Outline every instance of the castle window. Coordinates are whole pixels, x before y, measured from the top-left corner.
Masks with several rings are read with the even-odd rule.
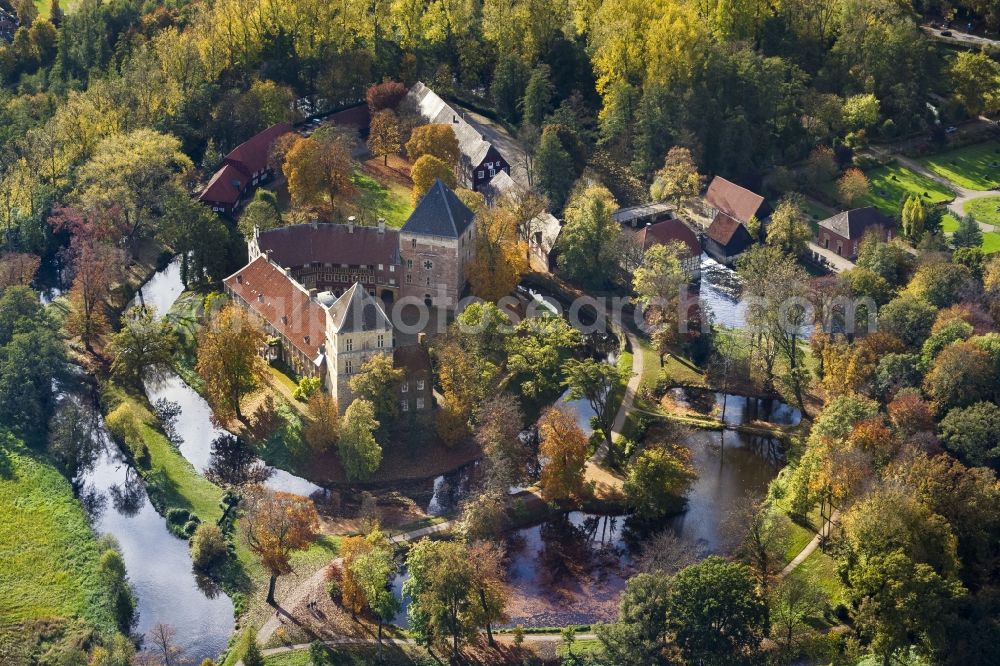
[[[390,265],[389,268],[390,273],[395,272],[395,265]]]
[[[484,172],[483,170],[479,170],[478,173],[478,178],[482,179],[483,177],[484,179]]]
[[[377,344],[378,348],[383,348],[384,346],[384,338],[383,334],[378,334],[377,339]]]
[[[349,359],[345,361],[345,370],[346,374],[352,374],[353,372],[353,365],[352,361]]]
[[[416,248],[417,241],[414,237],[412,240],[411,238],[411,248]]]
[[[413,265],[413,263],[412,259],[407,259],[407,269],[412,269]]]
[[[401,407],[403,412],[405,412],[409,411],[409,404],[408,400],[404,399],[402,400],[401,401]]]
[[[346,338],[345,342],[346,350],[347,351],[352,351],[353,349],[353,339],[351,338]]]
[[[427,277],[426,280],[426,286],[428,286],[428,288],[431,284],[430,277]]]
[[[416,409],[420,410],[424,408],[424,399],[419,397],[416,400]]]
[[[418,391],[423,391],[425,387],[425,383],[424,380],[417,380],[416,384],[418,385],[416,387]]]
[[[383,264],[378,264],[378,270],[380,271],[384,270]]]
[[[409,390],[409,383],[405,381],[401,383],[401,392],[406,394]]]
[[[406,282],[407,284],[411,284],[412,282],[412,275],[408,273],[406,276]]]

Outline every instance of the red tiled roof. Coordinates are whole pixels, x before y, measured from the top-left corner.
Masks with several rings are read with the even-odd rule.
[[[249,175],[265,170],[268,164],[271,148],[275,140],[285,133],[292,131],[292,125],[288,123],[278,123],[257,134],[235,148],[224,158],[224,163],[235,165]]]
[[[710,206],[726,213],[740,222],[745,222],[755,215],[760,218],[765,216],[766,207],[763,197],[747,189],[737,185],[717,175],[709,185],[705,195],[705,200]]]
[[[683,222],[679,219],[670,219],[643,228],[637,232],[644,250],[655,244],[666,244],[672,242],[680,242],[688,248],[688,256],[699,256],[701,252],[701,247],[696,234]]]
[[[395,229],[385,229],[380,233],[377,227],[355,225],[352,232],[348,225],[332,224],[298,224],[261,232],[258,239],[259,248],[262,253],[271,252],[271,260],[282,267],[299,267],[315,262],[356,265],[398,264],[399,231]]]
[[[723,246],[728,245],[741,228],[745,229],[741,223],[723,212],[718,212],[707,230],[708,237]]]
[[[291,344],[311,360],[315,360],[325,339],[326,323],[326,313],[323,307],[311,299],[307,291],[277,267],[261,256],[224,280],[225,286],[234,294],[240,297],[253,312],[266,321]]]
[[[238,201],[250,177],[232,164],[224,164],[213,176],[199,196],[200,201],[210,203],[233,205]],[[241,183],[239,187],[235,186],[237,182]]]

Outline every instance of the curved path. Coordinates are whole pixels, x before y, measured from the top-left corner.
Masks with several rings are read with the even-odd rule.
[[[540,643],[563,642],[562,633],[538,633],[534,634],[526,633],[523,637],[523,643]],[[373,638],[345,638],[323,641],[324,646],[332,647],[351,645],[375,645],[378,641]],[[311,643],[301,643],[261,650],[262,656],[267,657],[274,655],[295,652],[309,649]],[[417,641],[413,639],[384,638],[382,643],[394,645],[419,645]],[[597,640],[596,633],[574,633],[574,640]],[[512,635],[495,633],[498,642],[507,642],[504,638]]]
[[[792,572],[800,565],[821,545],[822,541],[829,536],[833,526],[839,519],[840,514],[839,510],[835,510],[831,515],[829,520],[813,538],[782,570],[779,575],[779,578],[783,578]]]
[[[287,597],[281,602],[291,610],[303,605],[311,591],[322,585],[325,579],[325,565],[285,596]],[[291,621],[295,620],[288,611],[279,606],[257,632],[257,642],[261,645],[266,644],[276,630],[284,624],[286,617]],[[389,538],[390,543],[401,543],[421,538],[428,535],[450,529],[454,522],[449,520],[437,524],[431,525],[393,536]],[[341,564],[341,558],[336,558],[331,563]],[[343,639],[348,643],[354,639]]]
[[[895,159],[904,166],[948,188],[956,193],[956,198],[948,204],[949,211],[960,219],[965,216],[965,206],[972,200],[998,195],[996,190],[974,190],[960,186],[944,177],[939,175],[928,169],[919,162],[902,155],[894,155]],[[994,226],[983,222],[978,222],[982,231],[987,232],[995,231]]]

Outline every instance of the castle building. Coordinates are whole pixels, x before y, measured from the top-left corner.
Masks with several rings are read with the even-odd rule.
[[[399,233],[400,253],[404,278],[401,287],[401,296],[410,299],[417,299],[425,304],[452,310],[456,307],[466,281],[466,266],[472,260],[475,236],[474,213],[438,178],[421,200]]]
[[[427,305],[454,310],[465,284],[465,265],[472,259],[475,228],[474,214],[439,179],[422,199],[401,230],[386,229],[382,221],[375,227],[315,223],[295,225],[261,232],[256,230],[248,245],[250,262],[222,282],[232,301],[253,315],[270,337],[267,353],[269,361],[282,363],[295,377],[319,377],[323,388],[336,398],[342,412],[353,399],[349,381],[373,354],[388,353],[408,374],[400,390],[401,408],[408,412],[430,408],[432,401],[429,358],[425,352],[397,347],[391,315],[396,298],[410,297]]]

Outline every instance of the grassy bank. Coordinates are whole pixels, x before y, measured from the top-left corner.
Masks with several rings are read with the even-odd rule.
[[[222,515],[222,489],[205,479],[166,437],[145,398],[127,392],[116,384],[109,382],[103,386],[102,401],[109,429],[119,442],[124,445],[146,483],[151,502],[161,513],[170,508],[181,508],[195,513],[203,521],[217,521]]]
[[[109,590],[99,571],[101,549],[81,505],[73,496],[70,484],[47,459],[30,450],[10,435],[0,434],[0,664],[28,663],[30,659],[24,652],[33,648],[34,624],[39,623],[54,627],[80,623],[105,635],[116,631]]]

